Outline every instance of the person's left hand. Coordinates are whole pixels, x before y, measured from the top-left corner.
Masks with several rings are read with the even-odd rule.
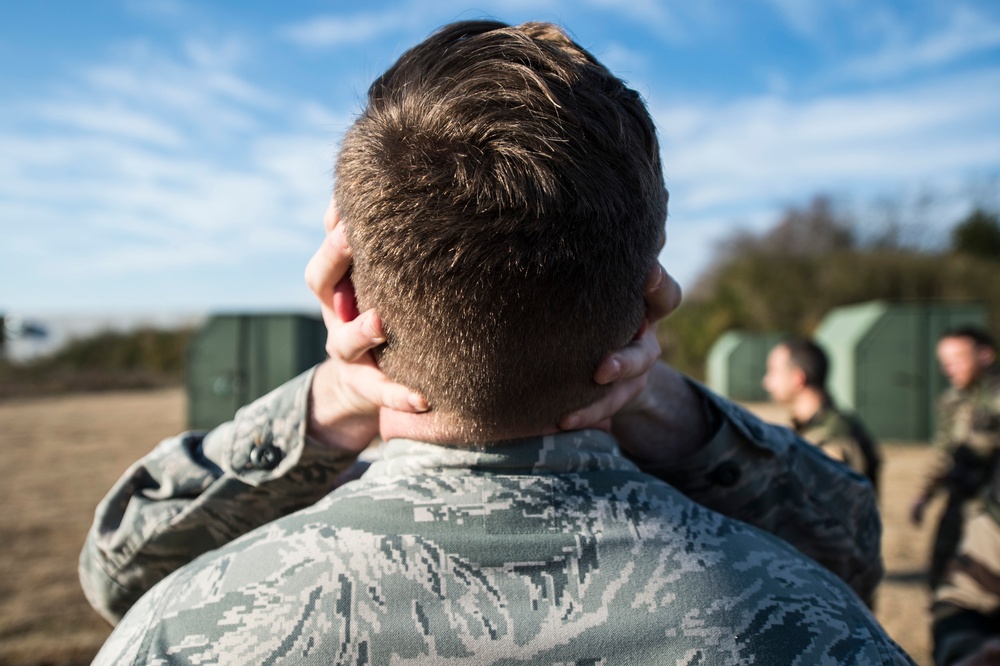
[[[361,451],[378,433],[378,413],[380,408],[388,407],[398,411],[419,412],[427,409],[426,400],[406,387],[390,381],[379,369],[370,351],[386,340],[381,321],[374,309],[359,314],[349,273],[352,256],[334,203],[331,202],[324,219],[327,237],[306,268],[306,282],[319,300],[328,334],[326,349],[330,357],[316,369],[312,382],[308,418],[308,433],[316,439],[330,446],[354,452]]]
[[[926,509],[930,499],[925,494],[917,497],[910,506],[909,518],[912,525],[919,526],[922,524]]]

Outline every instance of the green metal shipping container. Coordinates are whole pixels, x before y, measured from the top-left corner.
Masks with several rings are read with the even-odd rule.
[[[766,370],[766,359],[770,349],[785,337],[783,333],[757,333],[730,331],[720,336],[710,350],[707,361],[707,377],[709,388],[731,399],[750,402],[767,401],[769,398],[761,383]]]
[[[940,371],[935,354],[936,344],[941,334],[953,327],[967,324],[986,325],[986,315],[982,306],[972,303],[893,303],[874,301],[835,309],[827,314],[818,327],[816,337],[830,354],[831,370],[828,387],[837,403],[856,412],[876,437],[889,440],[928,441],[934,436],[937,397],[947,388],[947,381]]]
[[[188,409],[188,427],[193,430],[208,430],[231,419],[239,408],[277,387],[326,358],[325,346],[326,332],[321,316],[297,314],[221,314],[211,316],[193,338],[188,350],[187,385]]]

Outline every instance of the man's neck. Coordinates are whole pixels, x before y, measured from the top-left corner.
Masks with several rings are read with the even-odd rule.
[[[969,393],[977,391],[981,387],[988,384],[994,378],[997,373],[997,364],[995,363],[984,368],[980,369],[966,387],[957,390],[963,393]]]
[[[800,424],[808,423],[818,412],[828,404],[828,398],[823,392],[811,387],[805,387],[793,400],[790,407],[792,416],[795,421]]]
[[[383,408],[379,414],[379,426],[381,437],[387,441],[393,438],[403,438],[432,443],[457,446],[480,444],[490,442],[554,434],[561,432],[556,426],[541,428],[484,430],[470,427],[456,417],[439,412],[409,413]]]

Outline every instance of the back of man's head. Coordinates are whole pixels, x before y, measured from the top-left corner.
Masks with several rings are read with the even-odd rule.
[[[811,340],[803,338],[794,337],[783,340],[780,344],[788,350],[790,364],[802,371],[805,386],[825,392],[829,366],[828,357],[821,347]]]
[[[385,323],[387,337],[379,362],[386,375],[423,393],[433,408],[457,418],[471,435],[487,438],[513,430],[554,425],[560,415],[596,400],[604,390],[591,380],[601,356],[628,343],[644,317],[644,283],[661,244],[667,204],[654,125],[641,98],[553,25],[531,23],[513,27],[487,20],[449,24],[405,54],[369,88],[367,106],[345,137],[336,168],[336,196],[354,254],[353,278],[361,308],[376,307]]]

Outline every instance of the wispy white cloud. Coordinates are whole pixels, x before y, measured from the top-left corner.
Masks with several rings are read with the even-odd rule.
[[[253,141],[241,164],[233,165],[208,156],[162,154],[120,141],[117,136],[104,139],[63,137],[57,140],[41,141],[0,135],[0,150],[10,157],[3,160],[4,183],[0,184],[0,218],[10,222],[8,238],[73,239],[73,252],[51,252],[38,268],[75,276],[111,272],[117,274],[153,271],[208,261],[237,263],[250,258],[293,249],[307,255],[319,231],[325,192],[329,192],[332,151],[324,150],[326,140],[318,133],[312,136],[274,136]],[[33,157],[19,160],[29,152]]]
[[[676,36],[680,33],[680,22],[672,11],[663,3],[656,0],[631,0],[627,2],[620,2],[620,0],[583,0],[583,4],[599,9],[614,11],[617,15],[622,16],[642,25],[668,31],[671,35]]]
[[[820,192],[852,193],[863,198],[895,191],[914,183],[962,182],[976,173],[994,169],[1000,149],[1000,94],[1000,69],[917,85],[905,89],[824,97],[800,103],[771,95],[722,103],[716,100],[684,105],[652,105],[663,143],[664,163],[671,195],[671,231],[665,255],[681,278],[690,282],[711,255],[712,242],[740,221],[775,220],[783,207]],[[930,220],[939,232],[952,218]]]
[[[191,62],[204,69],[209,69],[217,71],[232,69],[246,60],[251,49],[247,43],[242,39],[230,36],[214,41],[210,44],[201,39],[186,39],[184,49]]]
[[[692,19],[710,23],[711,16],[702,5],[715,5],[708,0],[683,9],[683,15],[658,0],[635,0],[625,3],[615,0],[584,0],[578,3],[567,0],[491,0],[471,10],[462,0],[442,0],[430,8],[422,2],[400,3],[383,12],[320,15],[279,27],[278,35],[306,49],[332,48],[371,42],[388,35],[405,31],[413,31],[420,36],[445,23],[456,20],[489,17],[515,22],[522,20],[550,20],[560,24],[563,17],[576,13],[581,5],[592,11],[609,14],[633,23],[645,31],[655,33],[667,41],[684,41],[689,35],[685,28]]]
[[[36,108],[39,118],[47,120],[55,125],[98,134],[111,134],[165,146],[178,147],[184,140],[182,134],[174,128],[160,120],[112,102],[99,106],[84,103],[72,104],[55,104],[43,103]]]
[[[603,64],[617,75],[627,80],[632,75],[647,70],[649,63],[647,56],[641,52],[619,42],[613,42],[599,52],[594,52]]]
[[[397,8],[390,11],[379,13],[357,14],[350,16],[330,15],[318,16],[282,27],[279,31],[280,35],[300,46],[310,48],[329,48],[372,41],[377,38],[418,24],[417,16],[408,11],[404,11]]]
[[[272,108],[279,104],[279,100],[247,81],[234,74],[217,59],[205,55],[208,46],[202,45],[195,49],[202,52],[186,62],[167,57],[160,53],[151,53],[143,46],[132,49],[131,57],[121,58],[113,64],[101,64],[85,68],[76,88],[69,92],[87,98],[121,98],[158,114],[173,117],[175,113],[183,117],[196,119],[200,123],[215,123],[230,127],[246,127],[254,110]],[[188,53],[195,47],[189,44]]]
[[[909,73],[918,70],[944,65],[966,56],[1000,48],[1000,23],[989,16],[965,6],[957,5],[952,10],[947,22],[940,30],[917,37],[910,37],[899,34],[898,28],[883,49],[873,54],[852,59],[836,71],[836,77],[877,80]]]
[[[995,163],[990,154],[1000,146],[1000,128],[993,121],[1000,113],[1000,71],[996,70],[890,92],[860,93],[796,103],[776,97],[749,98],[728,104],[709,104],[658,108],[656,115],[663,134],[668,174],[676,174],[676,180],[690,186],[685,197],[695,208],[736,205],[748,199],[765,200],[827,187],[898,182],[902,179],[928,177],[955,169],[969,170]]]
[[[123,280],[120,290],[123,294],[150,280],[168,276],[156,289],[174,291],[173,301],[203,306],[240,292],[216,284],[203,292],[192,286],[202,275],[216,275],[225,267],[242,273],[292,255],[291,284],[301,283],[300,270],[322,234],[321,217],[331,185],[331,169],[338,134],[348,119],[315,101],[273,97],[231,68],[236,58],[216,57],[202,47],[185,49],[180,59],[143,47],[139,58],[83,68],[74,80],[65,81],[43,97],[18,100],[0,113],[0,214],[6,239],[0,250],[0,281],[18,274],[19,293],[5,293],[6,303],[38,306],[40,293],[58,302],[77,297],[101,302],[104,280]],[[258,283],[245,297],[264,289]]]
[[[125,0],[124,5],[128,10],[136,14],[162,19],[175,19],[188,17],[192,14],[192,9],[191,5],[180,0]]]
[[[803,37],[813,40],[822,38],[824,34],[822,27],[824,23],[824,18],[828,15],[829,9],[827,3],[805,2],[801,0],[766,0],[775,11],[793,31]]]

